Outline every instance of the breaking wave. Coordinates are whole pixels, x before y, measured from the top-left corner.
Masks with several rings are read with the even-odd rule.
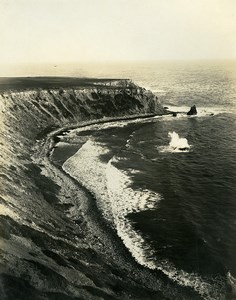
[[[188,143],[187,139],[185,138],[180,137],[179,134],[174,131],[173,132],[169,132],[168,135],[171,139],[169,145],[170,148],[174,150],[172,151],[188,151],[190,149],[190,145]]]
[[[117,166],[120,160],[119,156],[112,156],[107,161],[103,161],[102,155],[109,155],[109,149],[103,144],[97,142],[91,138],[80,148],[76,154],[68,159],[63,165],[63,170],[81,183],[94,194],[99,208],[106,220],[110,223],[138,263],[151,269],[161,270],[166,275],[174,281],[183,286],[192,288],[205,299],[225,299],[219,290],[221,282],[215,278],[211,280],[208,278],[203,278],[199,275],[195,273],[189,273],[178,269],[167,260],[161,260],[157,258],[152,248],[145,240],[145,239],[139,232],[135,231],[131,223],[128,218],[128,214],[158,208],[158,203],[163,200],[161,195],[150,190],[137,190],[132,187],[131,171],[120,170]]]
[[[168,133],[168,137],[170,138],[170,141],[168,146],[161,146],[157,148],[161,151],[159,152],[170,152],[174,153],[189,152],[190,148],[190,146],[187,139],[185,138],[180,137],[179,134],[174,131]]]
[[[90,139],[80,148],[76,154],[68,159],[62,166],[64,170],[71,176],[76,179],[96,196],[98,208],[102,211],[103,217],[116,229],[117,233],[136,260],[141,264],[146,266],[151,269],[154,269],[155,267],[152,261],[147,259],[143,249],[151,251],[145,244],[145,242],[143,238],[133,230],[132,225],[126,217],[130,213],[136,212],[147,209],[153,209],[161,198],[160,195],[148,190],[143,191],[139,190],[135,191],[130,186],[132,182],[125,172],[118,169],[113,164],[118,161],[119,157],[113,157],[105,164],[100,158],[103,154],[108,154],[109,150],[104,146]]]

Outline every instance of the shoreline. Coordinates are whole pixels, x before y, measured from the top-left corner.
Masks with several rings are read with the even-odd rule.
[[[47,139],[44,145],[47,147],[46,157],[49,163],[61,172],[68,178],[80,189],[84,191],[87,197],[84,201],[88,202],[85,205],[88,214],[86,216],[89,223],[94,227],[99,228],[101,234],[99,238],[106,241],[104,245],[110,244],[109,249],[110,254],[107,253],[109,261],[118,250],[119,255],[120,267],[124,269],[124,264],[129,270],[132,269],[132,274],[137,273],[137,278],[142,281],[143,288],[147,284],[146,277],[154,276],[151,285],[152,290],[154,287],[155,292],[161,293],[161,290],[156,290],[154,281],[158,281],[162,281],[161,285],[167,285],[170,287],[162,289],[164,294],[169,293],[168,290],[177,287],[181,290],[181,295],[186,294],[187,300],[190,295],[196,299],[202,299],[200,295],[198,295],[188,287],[180,286],[161,271],[157,269],[153,270],[139,264],[130,252],[126,247],[121,239],[113,228],[111,228],[102,215],[97,206],[96,199],[92,192],[81,184],[81,183],[72,177],[63,170],[61,166],[57,165],[51,158],[52,151],[57,143],[55,140],[55,136],[76,128],[82,128],[87,126],[125,120],[148,119],[157,116],[164,116],[155,114],[153,115],[142,115],[113,118],[109,118],[105,120],[99,120],[87,121],[73,125],[72,124],[59,129],[55,130],[48,134]],[[158,297],[163,296],[159,293]],[[146,276],[143,275],[147,272]]]
[[[106,123],[118,121],[132,120],[141,119],[146,119],[160,116],[161,117],[162,116],[171,114],[172,112],[164,114],[149,113],[151,114],[143,114],[127,115],[116,117],[107,117],[98,119],[88,120],[82,121],[74,125],[74,124],[64,126],[61,128],[56,129],[51,132],[50,133],[54,135],[58,135],[69,130],[72,130],[78,128],[82,128],[84,127],[93,125]]]
[[[29,89],[21,81],[19,89],[15,85],[15,78],[12,91],[9,86],[1,90],[1,115],[3,155],[3,198],[1,198],[2,246],[1,260],[5,269],[1,274],[2,285],[0,291],[13,299],[19,290],[23,296],[31,293],[37,298],[50,299],[55,296],[73,299],[81,296],[86,299],[126,299],[130,295],[137,300],[141,294],[145,298],[154,298],[167,299],[163,294],[168,294],[178,287],[163,278],[161,274],[157,275],[139,266],[118,240],[104,222],[97,211],[94,199],[89,192],[73,181],[50,162],[50,151],[54,148],[56,135],[79,126],[121,120],[152,117],[164,111],[154,95],[129,81],[127,89],[121,89],[120,83],[115,82],[109,87],[97,80],[98,85],[83,87],[72,82],[70,78],[66,78],[69,88],[57,82],[57,87],[50,83],[50,91],[41,85],[40,80],[36,78],[37,88]],[[133,86],[137,91],[132,93]]]
[[[122,241],[117,235],[114,229],[112,229],[103,217],[97,206],[95,197],[91,191],[90,191],[79,182],[64,171],[61,166],[55,164],[51,158],[51,154],[56,144],[55,137],[60,134],[69,130],[77,128],[82,128],[87,126],[117,121],[141,119],[153,117],[152,115],[143,115],[141,116],[133,116],[114,118],[109,118],[105,120],[99,120],[86,121],[75,124],[68,125],[58,129],[54,130],[48,134],[47,134],[45,142],[43,144],[43,152],[48,163],[58,170],[74,184],[78,189],[84,191],[86,196],[84,208],[84,215],[90,226],[95,227],[100,233],[99,239],[104,242],[105,240],[104,246],[109,249],[109,253],[103,252],[107,258],[109,263],[111,259],[113,260],[112,256],[117,257],[116,264],[120,265],[119,268],[129,270],[132,276],[136,277],[135,281],[139,280],[143,287],[151,291],[153,295],[156,294],[157,299],[167,299],[159,289],[161,285],[166,285],[170,287],[164,288],[163,292],[168,294],[168,288],[171,289],[177,285],[169,279],[165,274],[158,270],[152,270],[139,264],[125,246]],[[157,286],[153,282],[161,280],[162,283],[158,282]],[[127,279],[130,275],[127,273]],[[146,277],[149,278],[148,282],[145,277]],[[153,276],[152,281],[150,279]]]
[[[12,242],[11,238],[4,242],[7,249],[6,270],[3,274],[5,292],[12,296],[15,290],[11,292],[11,285],[7,280],[13,280],[26,294],[28,290],[50,298],[50,293],[61,295],[66,295],[71,299],[82,296],[88,299],[127,299],[131,297],[135,299],[189,299],[190,295],[197,299],[202,299],[188,288],[179,286],[160,271],[148,269],[138,264],[116,234],[107,224],[97,209],[96,200],[91,193],[53,164],[50,155],[57,142],[57,136],[75,128],[98,124],[124,120],[145,119],[162,116],[166,113],[152,93],[130,95],[124,91],[115,90],[109,95],[106,87],[102,93],[91,90],[85,91],[69,89],[63,89],[8,92],[1,95],[3,120],[3,138],[7,151],[3,153],[6,162],[10,159],[12,166],[8,163],[5,168],[7,192],[13,204],[12,208],[17,214],[7,217],[2,216],[2,221],[5,226],[5,231],[17,236],[18,240]],[[11,255],[12,251],[18,252],[22,244],[26,243],[19,255]],[[14,185],[7,179],[12,177],[19,185]],[[29,278],[24,278],[25,270],[29,270]],[[42,284],[34,280],[35,276],[41,279]],[[11,204],[6,203],[7,213]],[[29,285],[24,288],[24,282]],[[11,147],[14,141],[18,142]],[[19,215],[19,219],[13,218]]]
[[[82,128],[82,127],[91,125],[104,123],[108,123],[108,122],[112,124],[112,122],[117,121],[117,119],[113,119],[107,120],[104,122],[94,122],[97,120],[94,120],[93,124],[88,124],[81,126],[76,126],[76,128]],[[158,267],[153,271],[153,274],[156,274],[160,279],[160,273],[161,271],[162,278],[166,276],[166,278],[165,278],[167,281],[170,280],[169,276],[165,275],[164,274]],[[120,240],[120,241],[124,247],[122,248],[125,248],[126,252],[128,251],[130,255],[130,250],[124,246],[124,242],[123,241],[121,242],[122,239],[119,236],[118,239],[117,239],[117,235],[116,230],[112,230],[116,238],[115,240]],[[92,198],[96,200],[96,196],[93,191],[89,191],[91,190],[85,185],[86,186],[85,188],[92,196]],[[146,269],[145,265],[140,264],[136,259],[131,253],[131,259],[138,263],[138,265]],[[138,117],[136,118],[122,118],[122,120],[124,120],[128,122],[131,119],[142,119]],[[81,184],[81,183],[78,179],[74,179],[74,178],[71,180],[75,180],[75,182],[79,183],[80,186]],[[96,211],[100,213],[100,216],[101,214],[101,210],[100,212],[95,202],[96,210]],[[101,219],[103,223],[107,224],[103,217],[101,216]],[[71,179],[72,177],[73,175],[72,176],[64,171]],[[158,115],[161,117],[164,115]],[[77,168],[79,168],[79,165],[77,165]],[[151,270],[150,268],[147,269]],[[73,155],[74,154],[70,155],[73,156]],[[84,187],[83,184],[82,186]],[[195,298],[197,299],[196,296]],[[148,120],[148,117],[147,118]]]

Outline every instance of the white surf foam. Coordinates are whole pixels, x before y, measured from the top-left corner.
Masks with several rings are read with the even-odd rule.
[[[90,191],[96,196],[97,202],[99,208],[102,212],[104,217],[110,222],[112,222],[113,218],[110,207],[110,202],[108,198],[106,183],[106,177],[104,176],[106,171],[106,163],[100,159],[101,155],[109,154],[109,150],[103,145],[98,143],[91,139],[89,139],[77,152],[76,154],[71,157],[64,163],[62,167],[64,171],[77,180]]]
[[[173,151],[186,151],[186,150],[190,149],[190,144],[189,146],[188,142],[186,138],[181,138],[178,133],[177,134],[174,130],[173,132],[169,132],[168,135],[171,139],[169,145],[169,147],[173,149]]]
[[[164,260],[154,259],[154,251],[145,241],[141,235],[134,230],[132,224],[128,221],[127,216],[129,213],[142,211],[148,209],[156,209],[161,198],[159,194],[147,190],[137,191],[131,188],[132,181],[126,173],[116,168],[114,164],[117,162],[117,158],[112,158],[108,163],[106,171],[108,193],[112,206],[112,210],[118,235],[121,237],[125,245],[130,251],[136,260],[141,264],[151,269],[156,269],[160,270],[170,278],[183,286],[190,286],[192,288],[206,299],[216,300],[217,299],[223,299],[217,288],[196,274],[194,273],[188,273],[182,270],[177,269],[169,262]]]
[[[113,226],[116,230],[118,235],[138,263],[151,269],[156,269],[160,270],[170,278],[182,286],[191,287],[205,299],[213,300],[222,299],[222,294],[219,290],[217,280],[213,285],[214,280],[210,282],[206,279],[202,278],[197,274],[193,273],[188,273],[182,270],[177,269],[169,261],[161,260],[154,256],[154,250],[146,242],[140,233],[135,231],[131,223],[127,217],[130,213],[140,212],[149,209],[156,209],[161,198],[160,195],[149,190],[134,190],[132,187],[132,181],[129,175],[131,170],[127,171],[119,170],[116,166],[119,161],[119,157],[113,157],[107,162],[100,159],[103,154],[109,155],[109,149],[102,144],[90,139],[80,148],[76,154],[68,159],[63,165],[63,169],[69,174],[80,182],[96,196],[98,208],[102,211],[103,215]]]
[[[190,107],[188,106],[173,106],[167,105],[169,111],[177,112],[177,117],[175,118],[181,118],[185,117],[189,118],[204,117],[218,115],[224,113],[232,113],[236,111],[232,108],[226,108],[218,106],[212,107],[207,107],[197,106],[197,115],[188,116],[187,113],[190,109]]]
[[[155,208],[162,197],[153,191],[147,190],[135,190],[131,187],[132,181],[125,171],[121,171],[114,166],[118,159],[114,157],[108,162],[106,170],[107,188],[110,201],[111,201],[112,211],[118,235],[119,235],[136,260],[141,264],[151,269],[155,269],[156,267],[151,258],[146,257],[146,250],[151,254],[152,250],[145,242],[141,235],[134,230],[132,225],[127,218],[128,214]]]
[[[168,133],[168,137],[170,138],[170,142],[168,146],[161,146],[156,148],[158,148],[160,152],[167,152],[176,153],[189,152],[191,146],[189,144],[186,138],[183,138],[179,136],[179,134],[174,131]]]
[[[82,127],[81,127],[71,130],[70,131],[68,135],[69,136],[71,137],[76,136],[81,132],[87,131],[87,130],[91,131],[109,129],[107,128],[123,127],[127,125],[127,123],[134,121],[132,120],[126,120],[122,121],[113,121],[113,122],[97,124],[89,125]]]
[[[232,275],[230,271],[228,271],[227,276],[227,280],[230,285],[231,286],[233,295],[236,297],[236,278]]]
[[[92,192],[96,196],[98,207],[102,212],[104,217],[115,227],[119,236],[138,262],[152,269],[154,268],[152,261],[147,259],[144,251],[147,247],[144,240],[132,228],[132,226],[126,217],[130,213],[148,209],[153,209],[157,204],[161,197],[157,194],[148,190],[133,190],[130,186],[132,182],[128,175],[114,167],[113,163],[117,161],[118,158],[112,158],[108,163],[101,161],[100,156],[109,153],[108,149],[102,145],[92,140],[89,140],[81,147],[75,155],[71,157],[63,164],[63,168],[68,174],[76,179]]]
[[[203,299],[210,300],[225,300],[225,293],[224,284],[221,278],[204,278],[199,275],[195,273],[188,273],[182,270],[178,269],[168,261],[161,260],[163,261],[158,261],[157,268],[160,270],[170,278],[182,286],[191,287],[203,297]]]
[[[118,121],[114,121],[98,124],[89,125],[71,130],[70,131],[67,135],[67,136],[71,138],[76,137],[78,136],[80,132],[89,131],[95,131],[107,129],[112,128],[120,128],[125,127],[129,124],[144,123],[151,122],[153,119],[158,118],[162,118],[166,116],[158,116],[152,117],[138,118],[138,117],[134,119],[126,119]]]

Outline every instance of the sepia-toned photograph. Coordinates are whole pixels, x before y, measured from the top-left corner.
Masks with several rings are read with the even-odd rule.
[[[0,0],[1,43],[0,48],[0,300],[232,300],[236,299],[236,0]]]

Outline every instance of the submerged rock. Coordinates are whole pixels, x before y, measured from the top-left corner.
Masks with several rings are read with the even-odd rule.
[[[189,113],[188,111],[187,114],[188,115],[196,115],[197,114],[197,110],[195,105],[193,105],[190,109]]]
[[[181,151],[185,151],[189,150],[189,147],[184,147],[183,148],[179,148],[177,149]]]

